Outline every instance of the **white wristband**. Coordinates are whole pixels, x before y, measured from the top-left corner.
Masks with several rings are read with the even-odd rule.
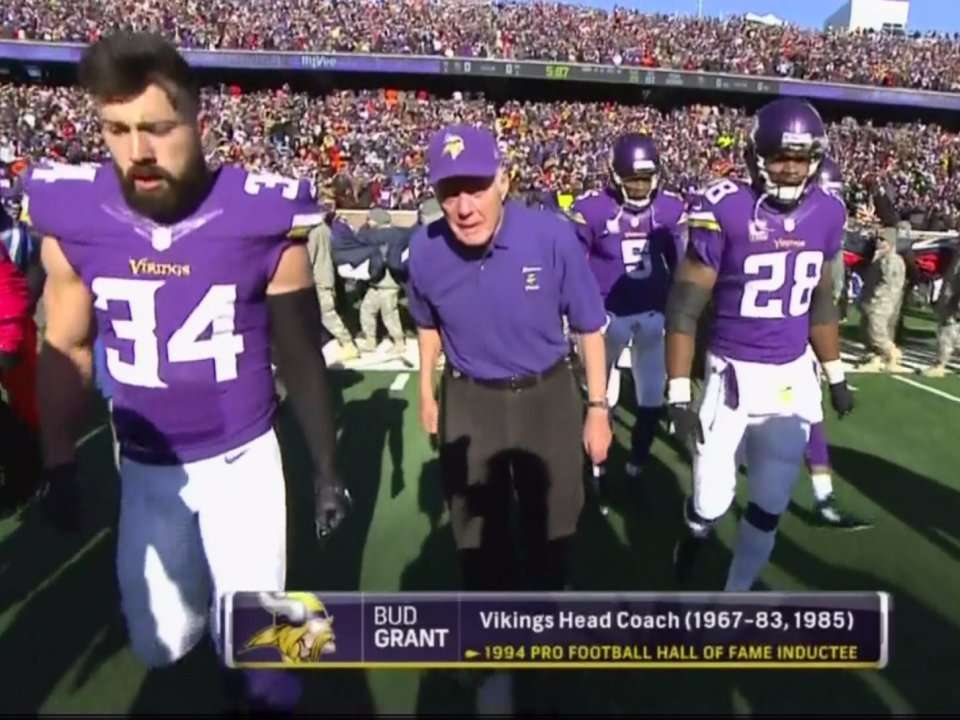
[[[842,361],[839,359],[828,361],[822,364],[823,369],[830,385],[841,383],[845,381],[845,375]]]
[[[669,404],[682,403],[691,403],[691,382],[690,378],[673,378],[668,381],[667,392],[667,399]]]

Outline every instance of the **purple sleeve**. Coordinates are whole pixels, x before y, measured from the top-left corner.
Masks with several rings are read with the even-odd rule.
[[[560,298],[562,311],[568,318],[572,330],[581,333],[590,333],[599,331],[607,321],[602,298],[594,275],[591,271],[575,232],[568,223],[558,224],[555,248],[558,268],[560,272]]]
[[[835,219],[831,226],[827,239],[827,246],[825,252],[825,259],[827,262],[831,261],[841,252],[847,219],[846,207],[842,201],[838,199],[830,198],[835,200]]]
[[[571,207],[570,216],[573,221],[577,237],[583,247],[584,251],[589,254],[594,240],[594,236],[592,226],[589,221],[588,208],[585,203],[578,201]]]
[[[724,236],[719,222],[714,212],[714,207],[700,195],[692,197],[687,209],[687,224],[689,231],[689,250],[704,264],[718,271],[721,265],[724,247]]]
[[[412,237],[409,244],[409,258],[408,262],[409,276],[406,285],[406,291],[408,302],[408,309],[415,323],[419,328],[434,329],[437,325],[433,309],[422,290],[423,278],[422,264],[417,260],[417,250],[422,244],[425,239],[426,228],[420,228]]]
[[[297,244],[305,244],[310,230],[323,221],[323,214],[314,197],[312,186],[307,180],[300,180],[296,198],[292,200],[284,199],[278,192],[264,197],[267,202],[276,202],[277,223],[276,228],[278,232],[268,247],[265,260],[266,278],[272,278],[283,254],[290,247]]]

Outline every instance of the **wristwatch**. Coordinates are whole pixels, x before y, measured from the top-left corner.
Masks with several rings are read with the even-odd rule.
[[[609,403],[605,400],[592,400],[587,402],[587,408],[598,408],[600,409],[609,410]]]

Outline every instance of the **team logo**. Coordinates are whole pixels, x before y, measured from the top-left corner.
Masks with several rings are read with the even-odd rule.
[[[444,143],[442,155],[448,156],[455,161],[462,153],[465,149],[465,144],[461,136],[452,134],[447,134],[444,139]]]
[[[258,593],[259,604],[274,617],[272,623],[256,632],[248,639],[239,654],[258,649],[271,648],[277,651],[282,662],[294,664],[318,662],[322,656],[331,655],[336,651],[333,617],[328,613],[324,604],[315,594],[306,592],[289,592],[285,593]]]
[[[766,242],[769,238],[769,229],[766,219],[758,218],[750,221],[748,228],[750,242]]]
[[[535,291],[540,289],[538,273],[543,269],[538,266],[524,266],[522,270],[524,278],[524,291]]]

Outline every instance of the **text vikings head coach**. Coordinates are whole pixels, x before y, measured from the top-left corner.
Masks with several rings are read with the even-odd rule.
[[[494,136],[487,129],[451,125],[433,136],[428,151],[429,173],[444,217],[419,229],[410,241],[409,309],[419,328],[421,421],[428,433],[439,435],[441,469],[466,590],[517,590],[512,559],[519,554],[509,535],[511,497],[517,497],[521,529],[527,544],[525,576],[534,589],[562,590],[566,583],[566,559],[583,503],[582,446],[595,464],[604,461],[612,438],[605,399],[604,310],[601,297],[571,222],[560,215],[505,201],[509,183]],[[568,360],[570,345],[562,328],[565,315],[573,332],[581,334],[590,396],[586,412]],[[434,393],[433,376],[441,350],[447,357],[438,403]]]

